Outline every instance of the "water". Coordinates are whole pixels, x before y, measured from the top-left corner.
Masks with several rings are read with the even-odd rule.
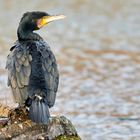
[[[140,96],[140,34],[140,0],[120,0],[116,1],[112,0],[104,0],[100,1],[96,0],[77,0],[65,1],[59,0],[48,1],[42,0],[38,1],[34,0],[26,1],[28,0],[21,0],[20,2],[17,0],[10,1],[6,0],[1,0],[0,3],[0,28],[0,74],[1,72],[0,81],[0,91],[1,95],[0,100],[2,103],[14,106],[10,92],[6,84],[7,78],[7,74],[4,67],[5,67],[6,58],[10,47],[16,39],[16,30],[22,14],[27,11],[38,10],[46,11],[53,14],[64,14],[68,17],[65,20],[52,23],[38,31],[50,45],[56,56],[59,65],[60,75],[60,85],[55,106],[51,109],[51,113],[54,115],[58,114],[67,116],[75,125],[81,138],[85,140],[140,140],[140,102],[139,104]]]

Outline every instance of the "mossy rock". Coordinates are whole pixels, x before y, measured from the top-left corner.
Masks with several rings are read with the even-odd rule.
[[[58,137],[54,139],[56,140],[81,140],[79,136],[69,136],[64,135],[60,136],[58,136]]]
[[[35,123],[28,119],[28,111],[26,108],[22,107],[19,107],[8,111],[8,117],[4,117],[3,113],[0,118],[0,140],[8,139],[19,140],[19,139],[26,140],[33,140],[37,139],[37,140],[41,139],[56,140],[80,140],[80,139],[74,126],[69,119],[68,119],[64,116],[54,116],[50,118],[47,125],[43,124],[39,124]]]

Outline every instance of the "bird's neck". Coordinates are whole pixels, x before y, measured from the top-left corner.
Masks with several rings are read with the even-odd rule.
[[[32,31],[24,29],[19,27],[17,31],[17,33],[18,39],[23,41],[24,39],[24,41],[29,40],[42,40],[41,36],[36,33],[35,33]]]

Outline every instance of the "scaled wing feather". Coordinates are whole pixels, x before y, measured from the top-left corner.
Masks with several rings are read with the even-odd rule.
[[[23,104],[28,95],[27,91],[27,87],[29,82],[29,77],[31,72],[31,68],[30,64],[31,60],[31,55],[29,53],[28,49],[22,46],[23,45],[16,44],[15,46],[10,53],[7,58],[7,62],[6,67],[8,70],[8,86],[10,86],[12,90],[12,93],[14,98],[17,103]]]
[[[45,78],[47,86],[47,92],[48,90],[47,96],[47,100],[50,108],[51,107],[53,106],[55,102],[56,94],[58,87],[59,79],[59,75],[58,71],[55,57],[52,52],[48,46],[49,45],[46,45],[42,55],[42,66],[45,74]]]

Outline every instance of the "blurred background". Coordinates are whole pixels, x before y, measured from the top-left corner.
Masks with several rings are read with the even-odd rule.
[[[67,1],[61,0],[55,0],[51,1],[47,0],[0,0],[0,103],[1,103],[11,106],[11,107],[15,105],[11,95],[10,90],[7,86],[7,73],[5,69],[6,58],[10,48],[17,39],[16,32],[20,18],[27,11],[45,11],[51,14],[63,14],[67,16],[67,18],[63,20],[51,23],[37,32],[48,42],[56,57],[59,66],[60,76],[60,83],[55,106],[51,110],[51,115],[64,115],[70,119],[74,124],[79,134],[83,140],[140,140],[140,58],[140,0],[71,0]]]

